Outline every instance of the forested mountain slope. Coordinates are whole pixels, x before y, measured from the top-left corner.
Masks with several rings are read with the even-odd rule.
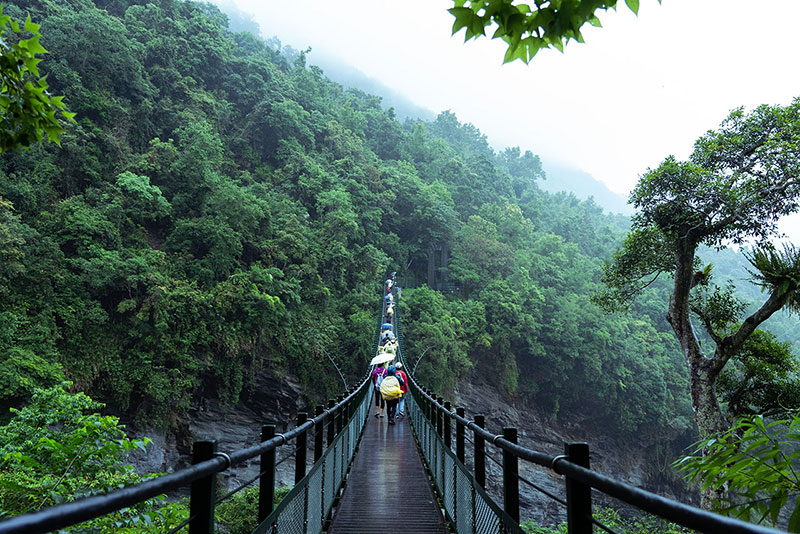
[[[360,376],[368,361],[377,311],[373,305],[379,282],[388,270],[411,282],[429,279],[429,258],[436,258],[433,277],[459,289],[451,296],[425,288],[403,291],[402,310],[410,355],[428,351],[417,372],[433,387],[451,388],[480,374],[509,394],[524,399],[555,418],[577,410],[610,433],[662,433],[691,428],[683,363],[663,318],[666,288],[656,285],[628,314],[608,315],[589,302],[602,262],[612,254],[628,227],[628,220],[572,195],[544,193],[537,185],[543,174],[538,156],[512,148],[496,153],[478,129],[445,112],[435,120],[399,122],[377,97],[330,82],[319,68],[306,66],[303,54],[292,64],[254,35],[227,31],[225,17],[213,6],[180,1],[38,0],[4,6],[4,14],[39,21],[48,55],[41,65],[55,94],[64,94],[78,121],[62,135],[62,146],[41,146],[0,158],[0,382],[3,408],[24,402],[35,388],[69,378],[76,388],[109,402],[114,410],[169,425],[196,399],[213,396],[229,403],[269,393],[254,389],[255,377],[264,369],[297,375],[310,395],[323,398],[337,389],[325,353],[335,357],[351,377]]]

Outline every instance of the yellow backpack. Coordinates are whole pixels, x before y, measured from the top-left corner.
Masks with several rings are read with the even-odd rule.
[[[402,393],[398,379],[393,375],[386,375],[382,381],[380,387],[380,393],[384,400],[394,399],[400,397]]]

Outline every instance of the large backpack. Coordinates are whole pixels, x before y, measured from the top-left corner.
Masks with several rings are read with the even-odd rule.
[[[398,379],[393,375],[389,375],[384,378],[380,386],[380,393],[384,400],[396,399],[402,395],[402,391],[400,387]]]
[[[385,369],[384,372],[378,374],[376,379],[375,382],[375,388],[380,389],[383,380],[386,374],[386,373]]]

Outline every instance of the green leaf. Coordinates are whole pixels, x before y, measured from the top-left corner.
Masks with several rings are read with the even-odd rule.
[[[455,7],[448,10],[454,17],[455,19],[452,30],[452,34],[456,33],[462,28],[469,27],[471,23],[474,13],[471,9],[462,7]]]
[[[779,494],[775,495],[770,499],[769,504],[768,510],[765,510],[762,516],[762,520],[769,516],[771,521],[773,524],[776,522],[781,509],[786,502],[788,495],[786,492],[780,492]]]
[[[795,502],[795,507],[789,519],[788,524],[788,532],[800,532],[800,495],[798,495]]]
[[[634,13],[638,15],[639,5],[639,0],[626,0],[627,5]]]
[[[40,25],[36,24],[33,23],[29,14],[28,13],[24,26],[26,31],[27,31],[34,34],[38,34],[40,27]]]

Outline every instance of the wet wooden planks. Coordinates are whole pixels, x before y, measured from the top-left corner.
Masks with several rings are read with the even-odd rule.
[[[385,534],[395,532],[410,532],[416,534],[443,534],[448,532],[440,510],[431,488],[429,479],[423,467],[410,426],[405,418],[399,418],[396,425],[388,425],[386,417],[377,419],[371,414],[342,496],[328,532],[338,534],[364,534],[368,533]]]

